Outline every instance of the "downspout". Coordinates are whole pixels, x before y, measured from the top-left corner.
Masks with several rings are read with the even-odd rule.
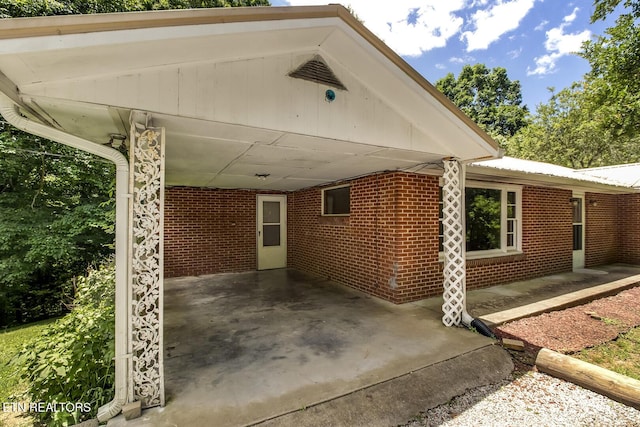
[[[129,172],[129,165],[125,156],[117,150],[91,142],[51,127],[46,126],[21,116],[18,112],[17,107],[5,94],[0,93],[0,112],[7,122],[21,130],[98,156],[113,162],[116,167],[116,208],[115,231],[115,367],[115,395],[112,401],[99,408],[98,413],[98,421],[103,422],[119,414],[127,399],[127,381],[128,361],[127,346],[128,338],[127,334],[128,292],[128,258],[129,200],[128,190]]]
[[[481,320],[470,315],[467,310],[466,270],[466,265],[465,267],[464,294],[462,311],[461,314],[461,323],[469,329],[474,330],[485,336],[496,339],[496,337],[489,327],[481,321]],[[461,174],[462,175],[461,180],[463,188],[463,194],[461,203],[462,211],[461,219],[463,224],[463,230],[466,230],[466,208],[465,204],[466,174],[466,166],[474,161],[472,160],[460,162],[462,171]],[[463,246],[463,253],[467,253],[466,252]],[[466,263],[466,254],[465,256],[465,265]]]

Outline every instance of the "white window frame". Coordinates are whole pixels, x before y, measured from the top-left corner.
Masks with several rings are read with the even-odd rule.
[[[352,184],[345,184],[343,185],[334,186],[322,189],[321,194],[321,216],[342,217],[346,217],[350,216],[351,208],[351,196],[349,199],[349,213],[343,214],[329,214],[325,213],[325,192],[328,191],[348,187]]]
[[[500,248],[496,249],[476,251],[466,251],[466,259],[474,259],[496,257],[522,253],[522,186],[518,185],[477,181],[466,181],[465,188],[475,188],[501,190],[501,209]],[[516,196],[516,205],[515,227],[515,237],[513,246],[507,247],[508,220],[507,215],[508,192],[514,192]],[[441,260],[444,257],[443,252],[439,252]]]

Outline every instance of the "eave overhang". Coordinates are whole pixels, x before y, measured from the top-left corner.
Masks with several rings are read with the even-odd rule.
[[[29,117],[97,143],[107,143],[110,134],[128,132],[128,117],[133,110],[145,110],[167,129],[167,166],[168,184],[223,187],[251,187],[289,190],[381,170],[406,170],[450,156],[465,161],[499,157],[501,152],[495,142],[417,72],[340,5],[302,7],[230,8],[4,19],[0,23],[0,71],[4,74],[0,87]],[[320,55],[350,90],[338,93],[337,101],[329,106],[323,96],[326,88],[319,84],[292,80],[287,74],[314,55]],[[253,184],[247,178],[271,168],[275,171],[271,182]],[[219,151],[228,156],[215,165],[203,165],[201,148],[208,157]],[[208,79],[217,80],[208,87],[191,83]],[[216,104],[222,99],[230,104],[229,113]],[[208,89],[213,105],[202,106]],[[274,94],[282,93],[282,100],[270,101]],[[237,84],[242,77],[248,84]]]

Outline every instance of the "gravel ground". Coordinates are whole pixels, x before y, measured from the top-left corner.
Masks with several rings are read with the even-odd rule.
[[[640,426],[640,411],[614,401],[608,398],[565,381],[537,372],[528,372],[514,380],[506,380],[497,384],[479,387],[455,398],[447,404],[431,409],[406,425],[406,427],[445,426],[544,426],[625,427]]]

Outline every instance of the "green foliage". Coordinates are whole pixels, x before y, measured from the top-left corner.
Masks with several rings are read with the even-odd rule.
[[[590,21],[593,23],[599,20],[605,20],[607,16],[614,12],[615,9],[622,3],[625,8],[631,8],[632,12],[631,13],[636,17],[640,16],[640,1],[634,0],[624,0],[624,2],[621,0],[594,0],[595,9]]]
[[[80,411],[68,412],[46,412],[37,414],[40,423],[50,426],[59,426],[70,425],[95,416],[99,407],[112,399],[114,391],[114,314],[115,270],[112,263],[90,271],[86,277],[79,277],[76,281],[76,294],[72,311],[64,317],[45,329],[39,337],[25,346],[13,363],[21,367],[21,375],[29,384],[28,394],[31,402],[57,403],[68,402],[90,403],[92,410],[89,414]]]
[[[102,13],[153,10],[226,7],[255,6],[270,6],[269,0],[95,0],[91,1],[81,0],[0,0],[0,17],[4,18],[11,17],[19,17],[57,15]]]
[[[501,246],[500,238],[501,222],[501,191],[493,189],[473,188],[471,187],[466,189],[465,196],[466,218],[466,250],[469,251],[499,249]]]
[[[26,134],[0,121],[0,325],[23,323],[63,314],[62,285],[72,277],[85,271],[88,266],[112,252],[114,213],[114,200],[112,192],[114,181],[114,168],[112,164],[80,151]]]
[[[599,105],[593,103],[583,84],[576,84],[552,95],[548,103],[539,105],[530,125],[519,132],[509,140],[506,149],[508,155],[520,158],[552,163],[573,168],[584,168],[632,162],[640,160],[640,153],[637,139],[615,134],[606,124],[607,119]]]
[[[443,93],[467,115],[490,134],[500,140],[512,136],[520,129],[527,125],[526,119],[528,111],[526,106],[522,104],[521,86],[519,81],[510,81],[505,68],[497,67],[490,70],[483,64],[474,65],[465,65],[457,78],[451,73],[436,82],[436,87]]]
[[[640,0],[595,0],[596,8],[591,21],[604,20],[621,2],[626,8],[617,19],[614,26],[607,29],[604,35],[583,44],[581,56],[588,60],[592,70],[585,76],[586,94],[591,102],[599,108],[602,119],[602,124],[616,135],[635,136],[640,134]]]

